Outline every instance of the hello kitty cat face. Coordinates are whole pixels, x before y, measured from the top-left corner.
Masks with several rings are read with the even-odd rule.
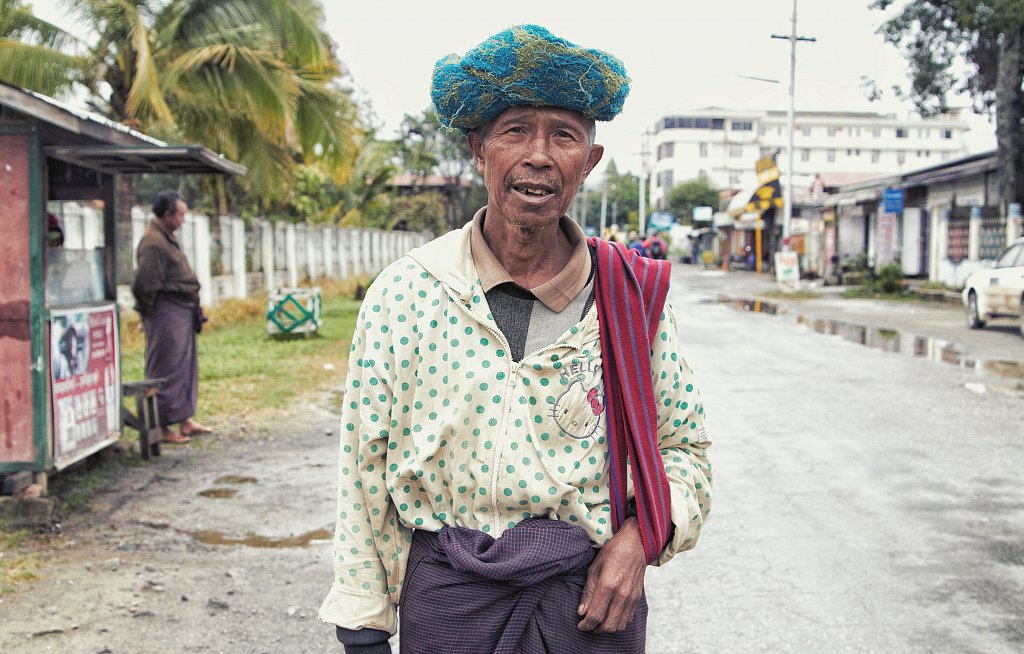
[[[564,434],[575,439],[585,439],[594,435],[600,424],[600,417],[604,410],[603,395],[599,391],[596,384],[596,380],[590,379],[591,383],[585,385],[582,379],[574,379],[565,389],[555,402],[552,408],[552,418]]]

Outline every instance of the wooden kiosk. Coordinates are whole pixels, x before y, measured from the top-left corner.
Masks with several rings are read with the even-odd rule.
[[[199,145],[172,146],[94,114],[70,108],[54,99],[0,83],[0,477],[31,475],[45,490],[47,473],[65,467],[115,442],[122,428],[117,291],[118,252],[132,252],[119,241],[127,232],[116,220],[127,221],[131,206],[118,206],[118,176],[148,172],[165,173],[245,174],[245,168]],[[49,202],[86,202],[100,217],[89,243],[64,243],[58,217],[48,211]]]

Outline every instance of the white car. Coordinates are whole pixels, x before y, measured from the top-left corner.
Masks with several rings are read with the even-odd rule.
[[[1009,245],[998,257],[993,267],[974,272],[967,278],[962,295],[968,326],[974,329],[983,328],[990,319],[997,317],[1012,317],[1017,319],[1023,337],[1024,335],[1024,238],[1019,238]]]

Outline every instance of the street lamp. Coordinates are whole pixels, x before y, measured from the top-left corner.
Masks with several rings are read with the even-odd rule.
[[[784,191],[783,226],[783,250],[787,251],[791,250],[790,241],[790,232],[792,216],[794,143],[795,119],[795,79],[796,57],[796,45],[798,41],[806,41],[815,42],[817,38],[797,36],[797,0],[793,0],[792,29],[790,35],[771,34],[771,38],[788,40],[790,44],[790,72],[788,121],[788,139],[786,185]]]
[[[642,238],[646,231],[646,192],[647,170],[649,162],[648,138],[651,132],[647,129],[643,134],[643,138],[641,143],[640,160],[639,203],[638,232]]]

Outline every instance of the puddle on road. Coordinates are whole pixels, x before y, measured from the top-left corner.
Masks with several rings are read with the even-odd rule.
[[[779,307],[775,304],[758,300],[754,300],[736,299],[723,296],[717,296],[714,301],[717,303],[727,305],[739,310],[776,315],[779,311]]]
[[[238,494],[238,490],[227,488],[212,488],[197,492],[200,496],[213,499],[225,499],[233,497]],[[248,484],[254,484],[259,483],[257,479],[253,477],[234,475],[225,475],[214,480],[214,484],[231,484],[235,485]]]
[[[311,541],[324,541],[332,539],[334,532],[333,528],[324,528],[304,533],[298,536],[276,537],[259,536],[251,532],[241,537],[235,537],[227,535],[222,532],[202,530],[201,531],[181,532],[207,545],[219,545],[242,546],[258,548],[288,548],[307,547]]]
[[[976,359],[965,354],[963,346],[946,340],[906,333],[895,329],[875,327],[843,320],[825,319],[799,314],[789,314],[777,304],[758,300],[738,299],[726,296],[716,296],[711,302],[728,306],[739,310],[784,316],[795,323],[817,333],[838,336],[848,341],[883,351],[933,360],[1004,379],[1024,379],[1024,362]]]
[[[236,495],[238,491],[234,489],[218,488],[214,488],[201,491],[197,493],[200,496],[213,499],[225,499],[233,497]]]
[[[234,475],[226,475],[214,480],[214,484],[255,484],[258,480],[254,477]]]

